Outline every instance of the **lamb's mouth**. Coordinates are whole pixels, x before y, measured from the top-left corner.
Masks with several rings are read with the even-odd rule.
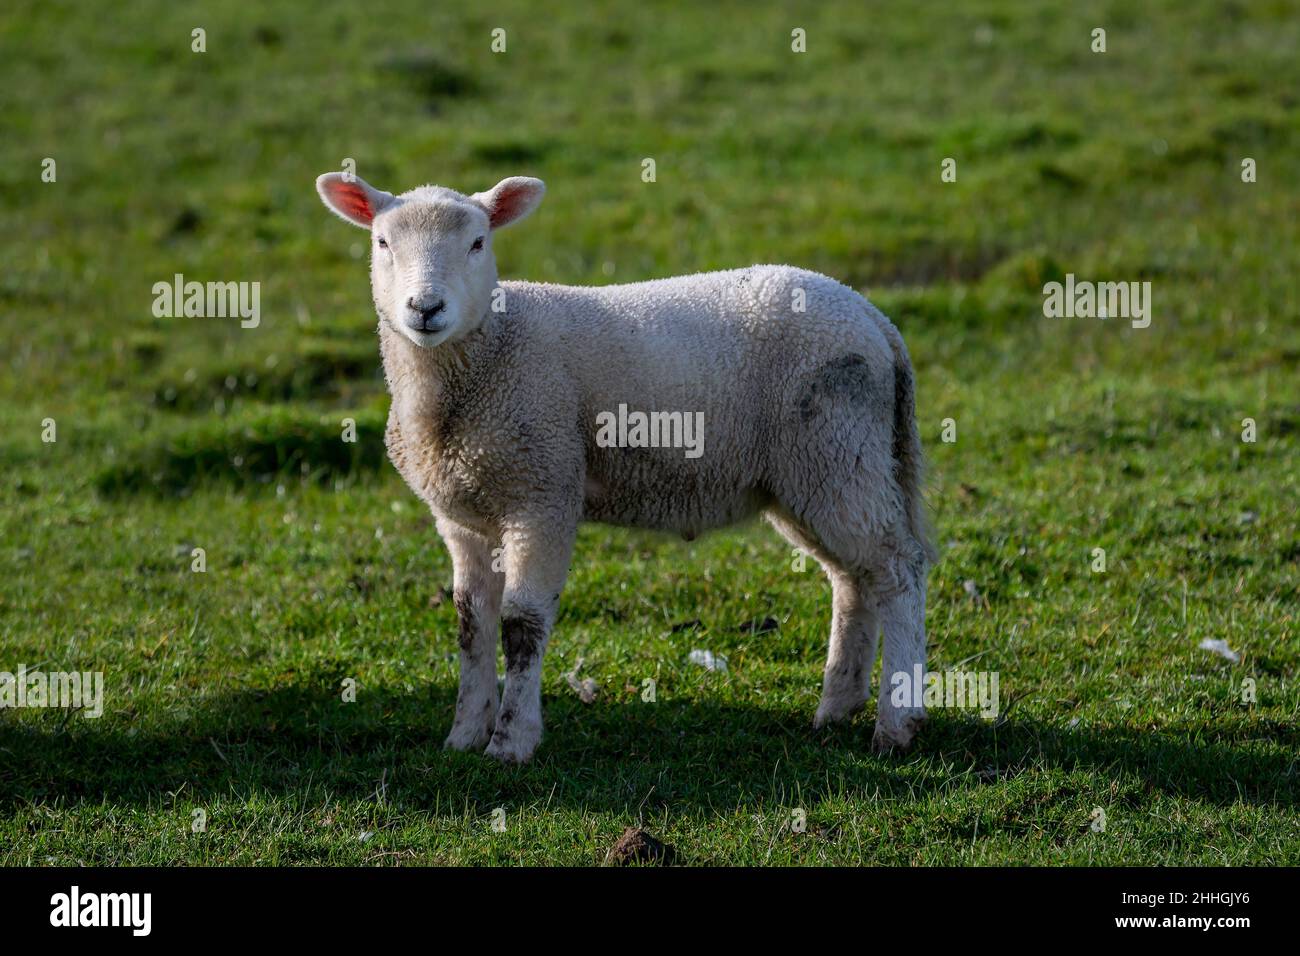
[[[399,329],[405,337],[414,344],[423,348],[432,348],[440,344],[448,337],[452,327],[448,324],[428,329],[416,329],[404,325]]]

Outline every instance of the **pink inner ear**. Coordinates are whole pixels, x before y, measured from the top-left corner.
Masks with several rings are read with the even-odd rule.
[[[522,213],[528,197],[528,189],[519,187],[508,187],[500,191],[493,197],[494,201],[490,215],[490,224],[491,228],[497,228],[512,221]]]
[[[373,221],[374,213],[366,194],[359,184],[354,182],[335,181],[329,185],[328,189],[332,200],[343,212],[355,219],[369,224]]]

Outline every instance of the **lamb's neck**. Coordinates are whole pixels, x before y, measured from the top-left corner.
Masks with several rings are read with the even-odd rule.
[[[381,319],[379,326],[382,362],[395,413],[404,435],[410,440],[431,441],[435,433],[441,411],[457,388],[472,375],[485,345],[486,329],[480,329],[459,340],[428,349],[416,346]]]

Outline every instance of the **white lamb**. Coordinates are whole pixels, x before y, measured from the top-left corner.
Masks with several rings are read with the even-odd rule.
[[[471,197],[434,185],[393,196],[347,174],[329,173],[316,180],[328,208],[372,234],[371,276],[384,369],[393,400],[385,436],[390,458],[414,491],[429,505],[452,558],[460,647],[460,688],[448,748],[479,749],[505,762],[530,760],[543,734],[539,675],[580,520],[674,531],[688,537],[762,512],[783,536],[821,562],[833,586],[833,616],[817,726],[848,717],[868,702],[880,626],[884,625],[884,678],[925,666],[924,614],[929,550],[920,488],[922,457],[915,423],[912,368],[900,333],[868,300],[826,276],[785,266],[763,266],[632,284],[588,288],[499,280],[491,244],[495,231],[536,209],[546,188],[540,180],[515,176]],[[666,447],[613,447],[597,439],[601,422],[622,406],[640,413],[680,413],[704,424],[703,455]],[[918,701],[898,706],[881,691],[874,738],[876,748],[907,747],[926,715]],[[499,702],[496,663],[498,622],[507,670]]]

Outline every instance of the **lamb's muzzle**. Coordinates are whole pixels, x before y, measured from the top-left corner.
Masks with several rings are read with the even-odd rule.
[[[422,335],[437,335],[447,329],[447,324],[436,317],[446,309],[445,300],[439,298],[431,305],[425,305],[431,298],[425,298],[418,301],[414,298],[408,298],[406,305],[408,311],[404,318],[405,324],[412,332]]]
[[[515,176],[473,196],[430,185],[395,196],[344,174],[325,174],[316,184],[327,207],[372,234],[371,276],[384,367],[392,398],[386,440],[390,458],[413,490],[429,505],[452,558],[460,647],[460,689],[448,748],[479,749],[508,762],[529,760],[541,738],[540,671],[581,520],[667,530],[687,537],[761,513],[790,541],[820,562],[832,584],[832,632],[815,726],[847,718],[867,704],[880,631],[884,632],[883,677],[924,667],[926,576],[932,556],[921,495],[922,457],[916,425],[912,366],[899,331],[862,296],[825,276],[785,266],[763,266],[626,285],[587,288],[499,281],[491,243],[496,231],[533,211],[546,188],[536,179]],[[907,747],[926,714],[920,706],[898,706],[881,693],[874,740],[880,748]],[[648,442],[597,434],[618,412],[622,432],[630,409],[656,429]],[[692,454],[659,439],[686,423],[702,425]],[[497,697],[497,639],[506,655],[505,687]]]

